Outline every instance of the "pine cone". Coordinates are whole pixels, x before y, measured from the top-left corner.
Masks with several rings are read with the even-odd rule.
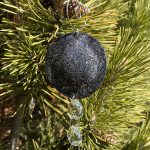
[[[67,4],[67,1],[64,5],[64,16],[65,18],[69,17],[70,18],[74,16],[75,14],[76,17],[80,17],[88,13],[89,11],[89,9],[82,4],[82,3],[77,0],[70,0],[69,4]],[[68,12],[66,11],[68,10]],[[68,9],[67,8],[68,6]]]
[[[94,128],[92,130],[93,133],[103,139],[105,142],[113,144],[116,144],[117,142],[116,136],[111,132],[107,131],[103,132],[105,131],[98,130]]]

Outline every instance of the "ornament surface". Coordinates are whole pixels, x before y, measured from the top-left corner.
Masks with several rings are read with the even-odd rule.
[[[75,98],[83,98],[88,96],[95,92],[95,91],[100,85],[104,78],[106,69],[106,59],[104,50],[98,41],[94,38],[84,33],[78,32],[73,32],[60,37],[55,40],[50,46],[46,55],[46,56],[45,64],[46,74],[51,85],[55,87],[58,91],[67,96],[70,98],[74,97]]]

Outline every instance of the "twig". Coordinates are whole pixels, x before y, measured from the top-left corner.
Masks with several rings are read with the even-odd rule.
[[[10,141],[10,150],[16,150],[17,141],[20,134],[20,132],[22,124],[23,117],[24,115],[25,105],[27,101],[27,97],[26,97],[23,95],[19,95],[18,97],[17,95],[16,102],[16,113],[13,119],[12,132],[11,130]]]

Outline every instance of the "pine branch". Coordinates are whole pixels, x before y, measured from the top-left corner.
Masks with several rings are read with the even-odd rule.
[[[121,24],[122,25],[128,28],[132,28],[132,36],[137,35],[137,33],[141,35],[141,39],[146,37],[150,35],[145,31],[148,31],[150,27],[149,23],[150,21],[149,17],[148,16],[149,12],[150,14],[150,6],[148,1],[146,0],[132,0],[128,3],[130,3],[129,7],[129,11],[125,14],[127,15],[125,19],[124,18]]]
[[[40,131],[40,139],[46,135],[47,144],[50,140],[51,145],[44,145],[45,141],[31,139],[32,143],[28,140],[28,144],[37,149],[45,147],[60,149],[69,146],[64,129],[63,135],[54,137],[60,128],[54,132],[50,132],[56,128],[52,124],[68,128],[69,120],[66,116],[69,104],[69,100],[56,91],[51,86],[46,84],[44,72],[44,64],[45,54],[48,47],[47,45],[60,35],[72,32],[72,28],[69,22],[75,27],[97,38],[106,49],[107,57],[107,72],[105,80],[98,91],[89,98],[83,100],[84,111],[84,115],[81,121],[81,125],[83,129],[83,149],[97,149],[102,148],[107,149],[106,147],[116,144],[118,147],[121,142],[125,143],[122,136],[125,132],[129,132],[129,126],[133,128],[141,121],[146,118],[146,112],[149,111],[149,91],[150,87],[146,84],[149,80],[148,72],[150,61],[150,55],[149,50],[150,46],[149,39],[149,19],[148,15],[150,11],[148,0],[127,0],[129,1],[117,0],[113,1],[107,0],[94,0],[86,1],[85,6],[89,8],[90,12],[78,19],[70,17],[69,21],[62,16],[62,5],[61,1],[55,3],[56,12],[54,8],[45,9],[41,4],[39,0],[24,0],[18,1],[5,0],[0,3],[0,8],[3,13],[3,17],[0,32],[1,38],[0,45],[3,49],[2,56],[2,73],[5,72],[7,82],[0,84],[2,101],[9,100],[14,96],[18,95],[22,92],[30,92],[32,96],[38,99],[44,107],[48,106],[53,112],[48,116],[52,117],[54,113],[57,119],[53,119],[51,122],[47,121],[51,130],[44,133],[45,126],[40,121],[41,126]],[[134,149],[139,145],[139,141],[144,141],[144,147],[148,149],[146,132],[150,129],[146,123],[135,135],[131,140],[124,145],[124,148],[134,145]],[[29,107],[28,105],[25,109]]]
[[[125,150],[131,150],[135,149],[136,150],[141,149],[148,150],[150,147],[150,136],[149,138],[150,132],[150,122],[148,117],[146,121],[147,122],[143,122],[141,127],[137,129],[134,130],[136,131],[131,132],[131,135],[128,135],[131,137],[129,141],[123,145],[124,146],[120,149]]]
[[[17,96],[16,99],[16,113],[14,117],[13,122],[11,133],[10,140],[10,150],[16,150],[17,146],[17,143],[19,142],[17,142],[20,135],[21,130],[22,126],[22,122],[25,110],[25,107],[27,100],[26,96],[20,95],[21,96]]]

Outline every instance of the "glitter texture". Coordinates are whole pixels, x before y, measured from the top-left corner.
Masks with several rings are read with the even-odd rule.
[[[88,96],[92,94],[99,87],[101,83],[104,78],[106,69],[106,59],[104,50],[98,41],[94,38],[84,33],[78,32],[73,32],[60,37],[55,40],[50,46],[48,51],[46,55],[46,74],[50,83],[53,86],[59,91],[65,95],[71,98],[73,97],[76,98],[83,98]]]

